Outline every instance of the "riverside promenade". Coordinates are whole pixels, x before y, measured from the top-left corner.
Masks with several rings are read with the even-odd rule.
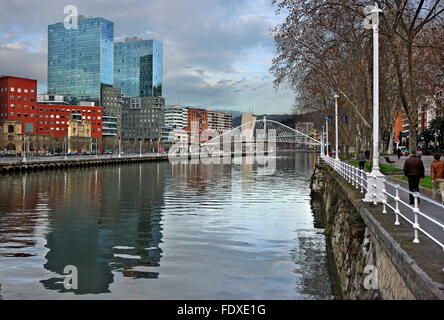
[[[426,156],[422,155],[424,156],[421,156],[421,160],[423,161],[425,170],[425,174],[426,176],[430,176],[430,167],[433,161],[433,156],[430,155]],[[392,165],[397,168],[403,169],[403,168],[405,161],[408,157],[408,156],[404,158],[402,156],[399,160],[396,155],[391,155],[387,157],[389,157],[391,161],[395,161],[396,162]],[[386,164],[385,156],[380,156],[380,163],[385,164]]]
[[[22,158],[0,158],[0,170],[2,174],[27,171],[35,171],[53,169],[74,168],[78,167],[97,166],[144,162],[151,162],[164,161],[168,160],[168,155],[164,153],[145,153],[141,154],[109,155],[93,155],[48,157],[28,157],[25,162]]]

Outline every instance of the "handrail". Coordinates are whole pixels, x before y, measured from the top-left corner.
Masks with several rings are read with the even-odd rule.
[[[442,234],[444,234],[444,205],[416,192],[412,192],[398,184],[393,183],[387,180],[385,176],[383,178],[375,177],[372,173],[368,173],[340,160],[339,161],[328,156],[322,151],[321,154],[321,159],[336,171],[343,178],[354,186],[361,189],[362,194],[364,190],[370,193],[373,200],[373,204],[382,203],[383,213],[387,213],[387,208],[391,210],[395,215],[395,226],[400,225],[399,216],[414,228],[414,243],[420,243],[419,236],[420,232],[439,246],[444,250],[444,242],[436,237],[437,230],[433,230],[434,228],[441,229]],[[433,206],[433,214],[438,211],[434,210],[442,210],[443,218],[442,222],[421,209],[419,203],[420,198]],[[400,192],[404,192],[408,196],[412,195],[414,199],[414,204],[407,203],[401,199]],[[388,190],[387,187],[392,187],[394,191]],[[378,185],[379,179],[384,183]],[[425,219],[420,222],[420,218]],[[426,221],[430,223],[425,225]],[[402,210],[399,206],[402,205]]]

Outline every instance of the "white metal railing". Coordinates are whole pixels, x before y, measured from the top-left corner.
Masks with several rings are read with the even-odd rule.
[[[372,173],[368,173],[345,162],[336,160],[324,154],[323,149],[321,150],[321,159],[342,176],[345,180],[353,185],[362,193],[366,192],[370,193],[373,200],[374,205],[381,201],[383,213],[387,213],[388,208],[395,214],[395,225],[400,225],[400,217],[413,227],[414,234],[413,243],[420,243],[419,236],[420,232],[430,239],[444,250],[444,205],[433,200],[417,192],[412,192],[407,189],[402,187],[387,180],[385,176],[376,178]],[[401,192],[408,197],[412,195],[414,199],[414,204],[408,203],[401,198]],[[420,207],[420,199],[428,204],[427,209]],[[377,180],[381,179],[383,183],[378,185]]]

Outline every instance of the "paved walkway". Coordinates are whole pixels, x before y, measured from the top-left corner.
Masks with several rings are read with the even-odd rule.
[[[430,176],[430,167],[433,161],[433,156],[422,156],[421,159],[423,161],[425,169],[425,174],[426,176]],[[404,163],[406,158],[408,157],[403,158],[401,157],[398,161],[398,157],[395,155],[391,155],[393,156],[387,156],[389,157],[391,161],[395,161],[396,162],[392,165],[395,167],[403,169]],[[380,156],[380,163],[383,164],[387,164],[386,159],[385,161],[385,156]]]
[[[444,206],[443,206],[427,197],[420,200],[419,209],[425,215],[444,225]],[[434,223],[428,219],[420,215],[419,216],[419,224],[424,230],[443,244],[444,244],[444,227]],[[409,220],[414,223],[413,205],[409,205],[409,193],[401,189],[399,193],[401,199],[404,203],[400,202],[399,207],[401,213]],[[386,184],[386,189],[388,193],[395,195],[395,188],[389,184]],[[395,209],[395,202],[391,196],[387,198],[389,204]],[[395,215],[393,209],[387,208],[388,214],[393,215],[393,222],[395,222]],[[411,225],[401,217],[400,218],[401,224]],[[412,227],[412,241],[414,238],[414,231]]]

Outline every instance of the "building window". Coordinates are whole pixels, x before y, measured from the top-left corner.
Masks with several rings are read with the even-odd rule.
[[[34,129],[34,127],[33,123],[25,123],[25,132],[28,133],[33,133],[34,131],[33,127]]]

